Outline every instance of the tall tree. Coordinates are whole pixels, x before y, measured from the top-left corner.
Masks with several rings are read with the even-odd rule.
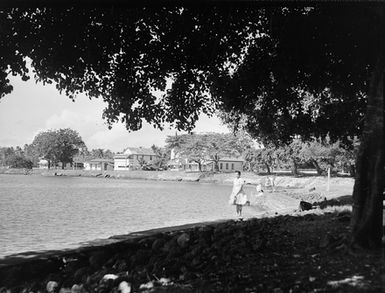
[[[35,149],[35,153],[39,155],[42,158],[48,160],[48,168],[50,168],[53,163],[61,162],[63,169],[66,163],[72,163],[73,157],[78,153],[80,148],[85,148],[85,145],[78,133],[72,129],[66,128],[67,129],[51,130],[46,131],[40,133],[36,135],[32,143],[32,147]]]
[[[167,163],[170,159],[170,153],[166,148],[162,148],[155,145],[152,145],[151,148],[157,156],[153,162],[153,166],[154,165],[159,169],[164,169],[167,167]]]
[[[268,174],[271,174],[271,169],[272,167],[276,162],[280,153],[276,147],[274,145],[270,144],[266,144],[263,148],[256,150],[255,155],[255,161],[264,166]]]
[[[13,147],[1,147],[0,150],[0,163],[2,167],[8,166],[7,165],[7,159],[15,155],[15,151]]]
[[[19,168],[32,169],[33,165],[33,162],[22,155],[16,154],[14,154],[7,158],[6,163],[10,168]]]
[[[143,119],[160,128],[166,123],[174,123],[178,129],[191,130],[201,112],[212,113],[217,108],[231,114],[231,120],[243,114],[247,117],[246,130],[254,136],[275,142],[290,142],[295,134],[305,138],[330,135],[332,139],[341,139],[362,133],[364,114],[366,119],[357,162],[356,186],[354,190],[353,242],[362,246],[379,246],[381,242],[382,209],[381,202],[383,183],[383,101],[382,95],[383,53],[383,8],[375,4],[337,5],[316,4],[312,7],[212,6],[195,7],[167,6],[155,9],[140,6],[130,9],[88,8],[76,9],[72,7],[56,9],[47,8],[3,10],[0,14],[1,33],[0,46],[3,53],[0,62],[0,82],[1,96],[13,90],[6,75],[10,72],[29,78],[24,56],[31,58],[37,81],[56,82],[58,89],[73,97],[83,91],[91,97],[101,97],[108,103],[104,116],[110,124],[122,119],[129,129],[136,130],[141,127]],[[172,86],[161,99],[152,94],[154,90],[165,91],[167,77],[173,80]]]
[[[46,131],[38,133],[34,138],[33,143],[32,141],[31,146],[33,149],[35,154],[40,158],[42,158],[48,161],[48,169],[50,169],[52,165],[56,163],[57,159],[55,153],[55,140],[56,134],[55,136],[55,131],[51,130]]]

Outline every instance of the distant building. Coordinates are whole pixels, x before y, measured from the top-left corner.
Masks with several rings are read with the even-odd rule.
[[[225,158],[221,158],[218,163],[219,167],[219,171],[224,172],[230,172],[239,171],[243,169],[243,165],[244,161],[242,158],[238,158],[226,157]]]
[[[132,170],[139,169],[142,163],[150,164],[156,161],[156,159],[160,157],[150,148],[141,148],[143,147],[135,148],[130,147],[125,149],[123,153],[114,155],[114,170]]]
[[[188,171],[194,172],[199,171],[199,165],[198,162],[190,160],[186,160],[186,161],[183,166],[183,170]],[[200,171],[212,171],[214,168],[214,162],[210,160],[206,160],[201,162],[201,169]]]
[[[40,159],[38,163],[38,168],[41,169],[48,169],[49,165],[48,160],[42,159]]]
[[[244,160],[240,158],[224,157],[226,158],[223,158],[219,159],[218,164],[219,172],[233,172],[244,169],[243,168],[243,164]],[[212,160],[206,160],[208,161],[203,161],[201,164],[201,171],[215,171],[215,162]],[[198,171],[199,169],[199,164],[193,161],[189,161],[184,164],[183,169],[186,171]]]
[[[97,158],[95,159],[89,160],[84,162],[84,169],[87,170],[98,170],[103,171],[114,170],[114,161],[110,159],[107,159]]]
[[[167,169],[168,169],[172,171],[177,171],[184,170],[184,165],[181,159],[177,158],[173,158],[175,159],[170,159],[167,163]]]
[[[174,171],[186,171],[195,172],[199,171],[199,166],[198,162],[186,158],[182,159],[178,158],[170,160],[167,164],[169,170]],[[243,169],[243,165],[244,159],[240,158],[225,157],[218,160],[218,167],[220,172],[234,172]],[[212,160],[205,160],[201,162],[201,171],[215,171],[215,162]]]
[[[85,168],[85,160],[81,158],[75,158],[73,159],[72,168],[75,170],[81,170]]]
[[[69,162],[64,164],[64,168],[62,162],[55,162],[57,163],[51,162],[50,166],[48,160],[44,159],[40,159],[38,163],[38,168],[41,169],[49,169],[47,168],[54,169],[72,169],[74,164]]]

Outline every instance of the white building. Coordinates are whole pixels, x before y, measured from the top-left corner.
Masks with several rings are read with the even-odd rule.
[[[48,169],[48,164],[49,166],[48,160],[44,159],[40,159],[38,163],[38,168],[41,169]]]
[[[114,155],[114,170],[132,170],[139,169],[143,163],[150,164],[155,161],[159,156],[150,148],[141,148],[143,147],[135,148],[129,147],[122,153]]]
[[[98,159],[94,159],[87,161],[84,162],[84,169],[87,170],[97,170],[104,171],[113,170],[114,168],[114,161],[110,159],[106,159],[96,158]]]

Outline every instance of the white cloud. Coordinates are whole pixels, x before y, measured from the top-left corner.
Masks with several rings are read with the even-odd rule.
[[[79,95],[74,103],[68,97],[59,94],[53,85],[35,84],[33,80],[22,82],[19,77],[12,77],[11,81],[15,88],[13,92],[0,100],[0,146],[22,146],[26,143],[31,143],[36,134],[49,129],[70,128],[78,131],[88,148],[102,148],[114,151],[120,151],[129,146],[141,146],[148,147],[153,144],[163,146],[167,135],[174,135],[176,130],[167,128],[162,132],[145,123],[142,129],[136,132],[128,132],[123,124],[115,124],[110,131],[102,118],[102,112],[106,104],[100,99],[89,100],[85,95]],[[201,115],[196,127],[193,131],[197,133],[204,132],[228,132],[227,128],[221,124],[218,118]]]

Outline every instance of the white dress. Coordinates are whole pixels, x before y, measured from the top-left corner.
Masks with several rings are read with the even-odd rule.
[[[235,178],[233,184],[233,188],[232,192],[230,196],[229,204],[245,205],[247,201],[247,196],[244,191],[243,188],[243,186],[245,182],[244,180],[240,178]]]

